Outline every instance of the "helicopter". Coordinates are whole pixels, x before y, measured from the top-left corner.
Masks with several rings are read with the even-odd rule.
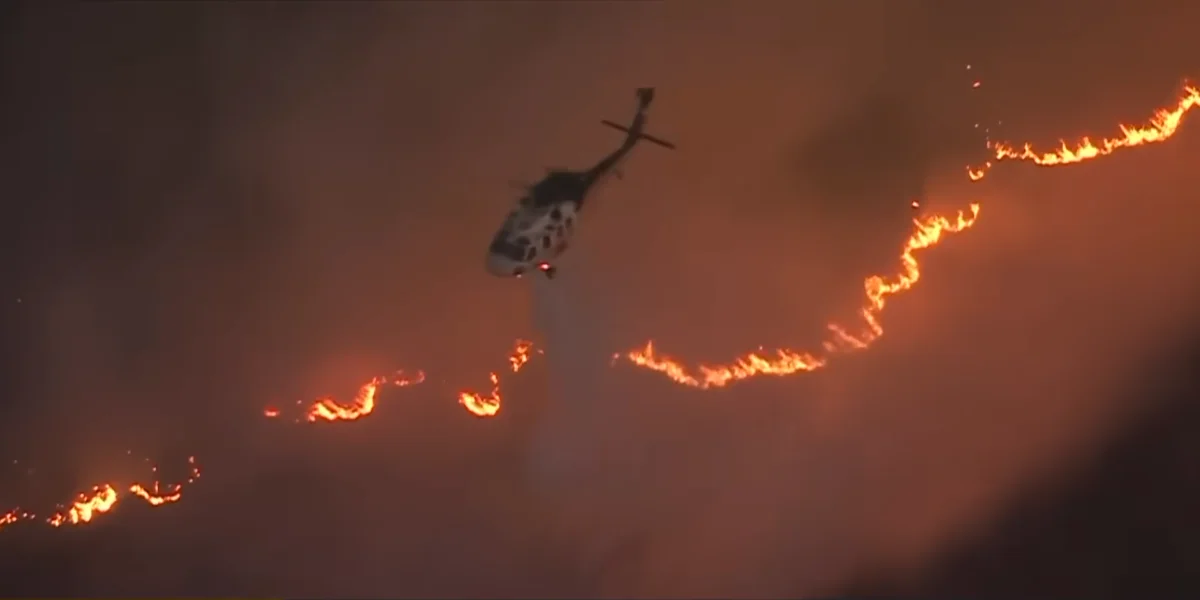
[[[626,133],[626,137],[617,149],[586,170],[550,169],[542,180],[528,187],[515,208],[509,213],[490,244],[486,258],[486,272],[499,277],[519,277],[534,269],[541,271],[549,280],[554,278],[557,269],[550,263],[567,249],[576,226],[580,210],[593,186],[608,175],[621,176],[617,166],[640,141],[647,141],[668,149],[676,149],[675,144],[643,132],[646,121],[646,111],[654,98],[654,88],[640,88],[636,91],[637,109],[632,123],[628,127],[603,119],[600,124]]]

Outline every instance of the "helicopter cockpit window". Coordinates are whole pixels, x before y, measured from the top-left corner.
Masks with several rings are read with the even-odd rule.
[[[554,196],[562,192],[566,186],[565,184],[568,177],[565,177],[563,173],[559,172],[553,172],[535,186],[534,191],[534,196]]]

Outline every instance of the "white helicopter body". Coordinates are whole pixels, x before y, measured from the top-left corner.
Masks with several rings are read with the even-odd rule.
[[[625,132],[627,137],[619,148],[589,169],[582,171],[550,170],[544,179],[530,187],[526,195],[521,198],[517,207],[511,211],[495,235],[487,253],[486,269],[490,274],[500,277],[518,277],[534,269],[540,270],[550,279],[556,273],[552,262],[568,248],[576,227],[580,210],[589,192],[598,181],[609,175],[621,176],[616,167],[639,141],[648,141],[673,150],[673,144],[644,133],[645,111],[653,99],[653,88],[642,88],[637,91],[638,107],[632,125],[628,128],[606,120],[602,124]]]

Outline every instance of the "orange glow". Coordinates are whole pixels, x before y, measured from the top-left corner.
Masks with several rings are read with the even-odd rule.
[[[355,420],[368,415],[374,411],[376,394],[379,386],[387,382],[387,377],[377,377],[361,386],[354,399],[349,404],[340,404],[330,396],[319,398],[311,405],[306,417],[308,421],[314,422],[321,418],[328,421],[349,420]]]
[[[47,524],[56,528],[66,525],[80,525],[91,522],[98,516],[112,511],[117,505],[120,499],[117,484],[105,483],[93,487],[90,492],[80,493],[69,506],[62,506],[43,521]],[[149,488],[136,483],[128,486],[129,492],[154,507],[179,501],[182,497],[183,483],[164,485],[155,480]],[[16,508],[0,515],[0,529],[22,521],[39,519],[35,514]],[[200,471],[194,457],[188,457],[190,474],[185,483],[193,483],[200,477]],[[152,471],[157,471],[157,467],[153,467]]]
[[[499,377],[497,373],[493,372],[488,374],[492,385],[492,391],[487,397],[478,392],[464,391],[459,393],[458,401],[470,413],[479,417],[493,417],[500,411],[501,399]],[[513,373],[519,372],[529,361],[533,346],[532,342],[520,339],[516,341],[514,349],[508,359]]]
[[[1019,151],[1009,144],[987,142],[993,153],[995,162],[1009,160],[1028,161],[1040,166],[1054,166],[1074,164],[1109,155],[1118,150],[1166,141],[1175,135],[1188,112],[1200,104],[1200,89],[1192,86],[1185,86],[1184,93],[1172,108],[1157,109],[1148,124],[1138,127],[1120,124],[1121,136],[1101,139],[1099,143],[1095,143],[1087,136],[1072,145],[1061,139],[1059,148],[1052,151],[1035,151],[1029,143],[1023,144]],[[981,180],[994,163],[990,160],[982,167],[968,168],[968,175],[974,181]]]
[[[532,342],[525,340],[516,340],[513,352],[508,358],[513,373],[519,372],[524,365],[530,361],[530,353],[533,349]]]
[[[64,524],[78,524],[90,522],[97,515],[109,512],[116,504],[118,500],[118,493],[109,483],[94,487],[91,494],[83,493],[79,494],[77,499],[69,509],[56,513],[46,520],[51,526],[58,527]]]
[[[356,420],[372,413],[375,407],[375,399],[379,386],[388,383],[401,387],[422,383],[425,377],[423,372],[419,371],[412,377],[405,377],[401,371],[392,377],[376,377],[361,387],[351,404],[340,404],[330,397],[321,398],[315,401],[307,413],[307,420],[313,422],[322,419],[327,421],[350,420]]]
[[[417,371],[410,377],[400,370],[391,376],[378,376],[362,385],[351,402],[342,404],[331,397],[322,397],[315,400],[306,411],[304,418],[307,422],[326,421],[353,421],[367,416],[375,410],[377,394],[381,385],[389,384],[399,387],[403,387],[420,384],[426,379],[423,371]],[[263,415],[268,418],[280,417],[281,411],[273,405],[263,408]]]
[[[829,354],[867,348],[882,335],[883,329],[879,320],[887,297],[910,289],[919,281],[921,274],[914,252],[934,246],[943,239],[943,234],[962,231],[975,224],[980,208],[979,204],[971,204],[969,215],[959,211],[955,219],[937,216],[914,221],[916,229],[905,245],[901,258],[902,271],[891,280],[875,275],[865,280],[867,302],[860,311],[865,327],[857,334],[851,334],[840,324],[827,325],[832,336],[821,345]],[[700,365],[693,371],[677,360],[657,354],[652,341],[642,347],[625,353],[623,357],[637,366],[661,373],[676,383],[699,389],[722,387],[732,382],[760,375],[785,375],[816,370],[826,365],[827,357],[785,349],[776,350],[772,356],[753,352],[724,365]],[[1014,159],[1027,160],[1043,166],[1072,164],[1110,154],[1120,149],[1165,141],[1175,134],[1188,111],[1200,104],[1200,90],[1189,85],[1174,108],[1159,109],[1146,127],[1121,126],[1122,138],[1104,139],[1097,147],[1086,137],[1073,149],[1065,143],[1056,152],[1036,153],[1027,143],[1021,153],[1006,145],[987,143],[995,153],[995,161]],[[967,169],[968,178],[973,181],[981,181],[995,162],[989,161],[981,167]],[[975,81],[971,87],[978,88],[981,82]],[[919,202],[913,201],[913,208],[919,207]]]
[[[671,358],[656,354],[652,340],[642,347],[627,353],[623,356],[637,366],[661,373],[676,383],[700,389],[708,389],[712,387],[723,387],[734,381],[745,379],[759,375],[769,375],[782,376],[804,371],[812,371],[825,366],[825,360],[807,353],[798,353],[787,349],[776,350],[774,358],[752,353],[736,359],[731,364],[713,366],[699,365],[697,374],[690,373],[687,367]]]
[[[160,484],[154,481],[150,491],[139,484],[134,484],[130,487],[129,491],[153,506],[157,506],[168,503],[173,503],[179,501],[182,497],[182,484],[174,484],[168,492],[164,492],[160,491]]]
[[[490,396],[484,396],[477,392],[464,391],[459,393],[459,403],[465,407],[470,413],[480,417],[493,417],[499,412],[501,400],[498,375],[493,372],[488,374],[493,387]]]
[[[856,335],[848,333],[842,325],[833,324],[827,325],[832,337],[823,344],[825,352],[832,353],[865,349],[884,333],[879,318],[886,305],[887,297],[910,289],[919,281],[921,274],[914,252],[934,246],[942,240],[945,233],[953,233],[965,230],[974,224],[980,208],[978,204],[971,204],[969,216],[960,211],[954,221],[938,215],[914,221],[915,230],[906,243],[900,258],[903,271],[889,279],[877,275],[867,278],[864,283],[866,301],[860,312],[865,327]],[[661,373],[676,383],[700,389],[723,387],[733,382],[761,375],[783,376],[816,370],[827,365],[827,357],[788,349],[778,349],[771,355],[752,353],[736,359],[732,363],[724,365],[700,365],[692,372],[683,364],[673,359],[656,354],[652,341],[641,348],[626,353],[624,357],[637,366]]]
[[[950,234],[965,231],[975,224],[980,212],[980,204],[970,204],[968,210],[960,210],[953,216],[929,215],[913,219],[914,230],[901,249],[899,270],[889,276],[873,275],[864,279],[864,300],[858,312],[859,320],[853,327],[831,322],[827,327],[828,334],[815,351],[798,351],[784,348],[766,352],[762,348],[721,364],[691,366],[659,353],[652,340],[628,352],[613,355],[614,362],[621,358],[635,366],[657,372],[676,383],[700,390],[724,387],[735,382],[763,375],[779,377],[818,370],[838,355],[868,348],[883,335],[882,316],[890,297],[914,288],[923,275],[916,255],[939,244]],[[1063,142],[1053,151],[1035,151],[1029,143],[1017,147],[988,141],[992,156],[983,166],[966,168],[970,181],[982,181],[996,163],[1010,160],[1025,161],[1041,166],[1069,165],[1112,154],[1118,150],[1162,142],[1175,135],[1189,111],[1200,104],[1200,90],[1188,85],[1174,107],[1157,110],[1146,126],[1119,125],[1121,136],[1093,141],[1086,136],[1074,144]],[[125,492],[155,508],[181,501],[186,486],[197,480],[201,474],[194,457],[189,457],[190,474],[185,483],[163,484],[156,480],[146,484],[100,483],[46,517],[18,508],[0,514],[0,530],[25,521],[43,522],[57,528],[66,525],[83,525],[115,509]],[[402,387],[424,383],[425,373],[419,370],[409,377],[402,372],[374,378],[362,385],[351,402],[342,404],[329,397],[318,398],[300,413],[305,421],[350,422],[373,414],[382,385]],[[489,373],[491,388],[489,395],[461,390],[457,401],[470,413],[481,418],[497,416],[502,404],[500,375],[494,371]],[[534,353],[543,353],[527,340],[517,340],[508,360],[512,374],[519,373],[530,361]],[[270,405],[262,410],[266,418],[280,417],[280,409]],[[913,210],[922,208],[921,199],[911,200]],[[537,266],[544,271],[551,268],[547,262]],[[982,86],[976,79],[971,88]]]
[[[19,508],[15,508],[5,513],[0,514],[0,530],[24,520],[28,520],[36,518],[33,514],[27,513]]]

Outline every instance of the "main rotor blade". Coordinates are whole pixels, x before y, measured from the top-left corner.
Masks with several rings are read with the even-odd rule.
[[[636,136],[640,139],[653,143],[672,150],[677,149],[673,143],[667,141],[645,133],[641,133]],[[628,134],[633,132],[627,127],[621,125],[609,120],[602,120],[601,123],[606,126],[619,130]]]

